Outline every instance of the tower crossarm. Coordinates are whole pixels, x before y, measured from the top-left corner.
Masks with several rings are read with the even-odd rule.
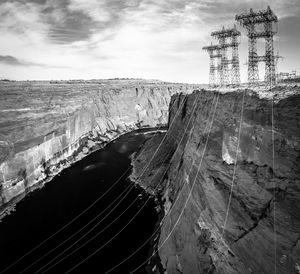
[[[249,33],[249,38],[262,38],[271,37],[276,34],[276,32],[271,30],[269,31],[253,32]]]
[[[222,44],[221,43],[220,48],[227,48],[236,47],[241,43],[237,42],[230,42],[232,43],[228,43]]]
[[[222,69],[222,67],[218,65],[214,67],[213,70],[216,71],[221,71]]]
[[[220,58],[223,56],[220,54],[213,54],[209,56],[212,58]]]
[[[239,23],[245,27],[250,25],[263,23],[268,22],[278,22],[278,18],[273,12],[268,5],[268,8],[265,10],[263,10],[255,12],[251,9],[250,8],[250,12],[240,14],[235,16],[236,21],[240,22]]]
[[[205,46],[201,49],[208,51],[212,51],[221,49],[220,48],[220,46],[218,45],[211,45],[209,46]]]
[[[267,58],[264,54],[263,56],[255,56],[249,57],[249,62],[265,62]]]
[[[230,64],[235,64],[236,62],[240,62],[238,60],[234,59],[229,59],[225,61],[227,62],[225,63]]]
[[[220,38],[227,38],[237,36],[241,36],[241,32],[236,29],[237,28],[225,29],[223,26],[223,29],[219,31],[215,31],[211,33],[212,38],[213,37]]]

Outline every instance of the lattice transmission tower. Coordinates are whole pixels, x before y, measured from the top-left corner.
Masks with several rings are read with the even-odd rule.
[[[275,72],[276,82],[278,82],[278,74],[279,76],[278,68],[278,64],[280,59],[283,60],[284,58],[283,56],[279,55],[279,50],[276,55],[274,57],[275,68]]]
[[[251,8],[249,12],[237,15],[235,19],[244,27],[247,29],[248,43],[248,83],[254,83],[259,81],[258,62],[265,62],[265,81],[269,82],[271,81],[276,82],[275,67],[275,62],[274,51],[273,38],[276,33],[273,29],[273,23],[278,23],[278,18],[269,7],[265,10],[254,12]],[[261,56],[258,56],[257,51],[257,41],[260,37],[265,39],[265,55]],[[262,31],[258,31],[257,28],[260,25],[264,26]]]
[[[239,54],[238,47],[240,43],[239,38],[242,34],[236,29],[236,25],[232,28],[228,29],[222,28],[222,30],[213,32],[211,34],[212,37],[218,39],[222,57],[221,58],[221,85],[229,85],[227,84],[240,85],[240,73],[239,58]],[[228,60],[228,49],[232,48],[232,58]]]
[[[212,87],[216,86],[220,84],[221,74],[221,57],[222,57],[221,53],[221,49],[219,45],[213,45],[211,44],[210,46],[206,46],[202,48],[204,50],[208,52],[210,60],[209,79],[209,85]]]

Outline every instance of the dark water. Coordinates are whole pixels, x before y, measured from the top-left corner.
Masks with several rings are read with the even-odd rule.
[[[33,193],[17,204],[17,210],[9,216],[4,218],[0,226],[0,270],[2,270],[47,238],[80,213],[100,196],[131,166],[129,156],[141,146],[146,137],[142,134],[131,133],[123,136],[103,149],[92,154],[64,171],[50,182],[42,189]],[[125,210],[139,194],[143,194],[119,219],[83,248],[50,269],[45,273],[62,273],[68,270],[108,241],[117,232],[124,227],[140,207],[147,196],[141,189],[136,187],[130,188],[133,183],[128,180],[129,170],[116,186],[86,213],[68,227],[16,264],[5,273],[18,273],[26,268],[36,260],[61,243],[68,237],[85,225],[98,214],[104,212],[99,217],[80,233],[31,267],[27,269],[25,273],[34,273],[77,240],[99,221],[103,220],[91,233],[76,244],[62,256],[65,256],[102,230]],[[112,241],[101,250],[72,272],[77,273],[103,273],[119,262],[138,248],[153,232],[157,218],[154,201],[150,198],[150,201],[133,222],[129,225]],[[127,273],[143,262],[148,256],[150,246],[146,245],[142,250],[112,273]],[[125,193],[108,209],[103,212],[112,201],[127,189],[132,189],[121,203],[109,215],[108,212],[124,197]],[[55,261],[47,266],[49,267],[63,257],[60,257]],[[107,219],[103,219],[108,214]]]

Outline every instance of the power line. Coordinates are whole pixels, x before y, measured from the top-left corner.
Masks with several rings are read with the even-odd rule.
[[[274,196],[273,200],[274,212],[273,219],[274,225],[273,223],[274,242],[274,273],[277,274],[277,263],[276,265],[277,257],[277,244],[276,225],[276,184],[274,178],[275,180],[275,153],[274,126],[274,92],[272,97],[271,108],[271,113],[272,133],[272,171],[273,187],[273,196]],[[270,79],[270,92],[272,92],[272,79]]]
[[[67,271],[66,273],[69,273],[75,269],[80,265],[90,258],[102,249],[116,237],[131,223],[143,208],[146,204],[148,202],[149,198],[148,198],[144,204],[138,211],[128,222],[124,227],[120,230],[109,240],[84,259]],[[184,136],[187,129],[188,128],[191,121],[192,115],[194,113],[196,105],[197,100],[198,102],[199,92],[197,95],[197,98],[194,103],[192,112],[190,116],[190,118],[185,131],[183,135]],[[93,238],[97,237],[97,234],[93,237]],[[156,187],[157,189],[157,186]]]
[[[89,210],[107,194],[121,179],[130,169],[132,167],[129,167],[115,182],[108,190],[99,197],[91,204],[85,209],[80,213],[73,218],[73,219],[68,222],[54,233],[48,237],[40,243],[23,255],[4,269],[0,273],[3,273],[15,265],[19,262],[24,258],[36,250],[55,236],[66,228],[77,220],[84,214]],[[170,107],[170,112],[174,106],[174,104]],[[174,122],[175,118],[175,116],[173,120]]]
[[[133,183],[130,188],[130,189],[110,212],[90,229],[83,235],[63,251],[61,252],[39,269],[36,272],[40,271],[53,262],[59,257],[70,249],[81,240],[85,237],[97,227],[103,220],[107,218],[112,211],[122,202],[133,188],[134,188],[135,184]],[[101,234],[103,232],[122,216],[138,199],[138,197],[136,197],[126,209],[117,217],[107,225],[99,232],[98,231],[97,236]],[[56,265],[63,260],[67,258],[81,248],[82,246],[81,246],[64,257],[44,271],[45,272],[52,268]],[[153,159],[159,148],[158,148],[148,163],[149,164],[145,166],[143,171],[142,171],[140,176],[141,176],[150,164]],[[180,108],[178,109],[174,118],[172,121],[174,121],[174,120],[182,107],[184,102],[185,102],[186,98],[184,98],[184,99],[181,103]],[[85,226],[76,232],[75,235],[77,234],[84,229],[87,225],[85,225]],[[167,134],[165,134],[164,139],[160,142],[160,146],[163,143],[165,138]],[[62,245],[60,244],[59,246],[55,247],[52,251],[48,252],[48,254]],[[89,240],[83,244],[83,246],[85,245],[89,242],[91,241],[91,239]],[[73,235],[68,238],[68,239],[63,242],[65,242],[74,236],[74,233]],[[118,197],[123,195],[124,194],[126,190],[125,191],[121,193]],[[98,217],[95,217],[94,219],[88,223],[88,224],[92,222],[92,221]],[[32,264],[32,265],[39,261],[40,259],[36,261]],[[170,128],[172,127],[172,123],[171,121]],[[92,237],[93,240],[96,237]],[[27,269],[25,269],[21,272],[23,272]],[[43,256],[44,258],[47,254]]]
[[[134,255],[148,242],[150,241],[153,236],[155,236],[160,227],[157,227],[157,228],[147,240],[137,249],[127,257],[119,263],[112,268],[105,272],[107,273],[111,272],[133,256]],[[164,216],[161,222],[163,222],[173,209],[178,199],[178,195],[173,205],[173,206],[167,214],[167,215]],[[170,161],[171,163],[180,146],[181,142],[184,139],[182,138],[178,145],[174,154]],[[215,97],[213,98],[212,107],[213,107],[215,99]],[[191,130],[189,135],[189,139],[190,137],[193,131],[194,130]],[[212,113],[214,108],[211,108],[211,115]],[[147,261],[152,257],[151,255],[151,257],[147,259]],[[165,174],[167,170],[168,169],[166,169]],[[204,133],[206,130],[205,128]],[[209,124],[208,122],[207,126]]]
[[[240,117],[240,121],[239,128],[237,145],[236,150],[235,160],[233,173],[230,190],[230,194],[227,208],[225,218],[224,225],[222,231],[222,236],[223,238],[225,227],[226,229],[227,220],[229,212],[232,196],[233,189],[234,185],[235,176],[237,165],[239,151],[240,141],[240,137],[242,128],[243,118],[244,105],[245,95],[246,90],[244,89],[243,93],[242,102],[241,112]]]
[[[159,247],[154,252],[151,256],[131,272],[132,273],[136,272],[139,268],[143,266],[154,254],[156,254],[169,238],[172,233],[177,225],[191,196],[198,174],[200,170],[207,146],[209,137],[211,132],[212,127],[214,120],[215,115],[217,106],[218,105],[219,95],[221,93],[218,93],[217,98],[216,104],[215,106],[213,115],[212,120],[210,125],[208,134],[206,140],[205,145],[200,162],[198,166],[197,171],[192,184],[191,189],[186,200],[183,208],[180,213],[178,218],[175,223],[173,227],[165,239]],[[190,169],[190,173],[194,164],[195,161],[194,158]],[[183,186],[180,193],[181,193],[184,187],[185,186]]]

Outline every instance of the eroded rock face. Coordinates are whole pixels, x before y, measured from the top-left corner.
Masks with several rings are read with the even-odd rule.
[[[239,147],[237,149],[243,91],[219,95],[215,116],[209,131],[213,110],[217,100],[217,93],[202,90],[189,95],[175,95],[170,102],[176,106],[171,110],[168,129],[161,147],[146,171],[142,173],[141,168],[149,159],[162,138],[150,141],[136,157],[134,163],[134,173],[132,177],[150,191],[159,193],[165,201],[165,216],[162,221],[159,241],[156,246],[166,273],[274,273],[276,267],[277,273],[299,273],[300,259],[300,141],[300,95],[294,95],[276,102],[274,106],[275,140],[274,158],[275,166],[273,170],[271,114],[271,101],[246,93],[241,128]],[[226,225],[224,225],[232,185],[232,192]],[[237,167],[233,170],[237,154]]]
[[[55,84],[44,82],[23,82],[1,83],[0,124],[0,208],[4,206],[15,197],[22,195],[35,187],[73,162],[79,160],[93,150],[102,146],[124,133],[143,127],[154,127],[166,124],[168,120],[168,107],[171,96],[178,92],[190,93],[196,86],[158,82],[136,81],[105,81],[93,82],[71,83],[59,82]]]

